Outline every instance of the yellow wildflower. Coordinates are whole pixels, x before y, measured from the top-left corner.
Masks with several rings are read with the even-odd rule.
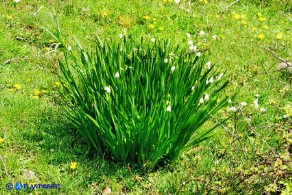
[[[2,138],[0,138],[0,143],[3,143],[4,141],[4,139]]]
[[[32,96],[33,99],[39,99],[39,96],[35,95],[36,96]]]
[[[41,90],[42,95],[43,94],[47,93],[47,91],[45,90]]]
[[[279,39],[279,40],[283,38],[283,33],[278,33],[277,35],[277,39]]]
[[[59,82],[55,82],[55,86],[60,86],[62,84]]]
[[[262,17],[262,14],[260,13],[256,14],[259,16],[257,17]]]
[[[239,20],[241,17],[239,14],[236,13],[233,13],[233,17],[232,15],[233,19]]]
[[[268,29],[268,26],[267,25],[263,25],[264,30],[265,29]]]
[[[151,18],[150,16],[146,15],[142,17],[147,20]]]
[[[14,88],[17,89],[21,89],[21,85],[19,84],[14,84]]]
[[[220,18],[220,15],[216,14],[215,16],[216,18]]]
[[[246,17],[246,15],[242,14],[244,15],[240,15],[240,17],[241,19],[245,19]]]
[[[37,89],[34,89],[34,94],[35,96],[39,96],[41,93],[42,92]]]
[[[149,26],[152,30],[155,26],[154,24],[150,24]]]
[[[159,28],[157,29],[162,31],[163,29],[163,27],[157,27]]]
[[[72,170],[76,169],[77,165],[77,163],[75,162],[71,162],[70,167]]]
[[[248,23],[244,20],[243,20],[240,22],[244,25],[246,25]]]
[[[260,39],[266,38],[265,37],[265,35],[261,33],[261,35],[260,33],[257,37]]]
[[[265,21],[267,19],[265,17],[261,17],[260,16],[259,21]]]
[[[26,82],[30,82],[32,80],[28,78],[27,80],[26,78]]]
[[[16,90],[12,88],[11,88],[7,90],[10,92],[14,92]]]

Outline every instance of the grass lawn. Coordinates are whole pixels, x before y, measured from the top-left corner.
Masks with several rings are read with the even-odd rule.
[[[273,0],[260,1],[206,0],[182,0],[178,3],[166,0],[135,0],[131,1],[121,0],[104,0],[72,1],[38,0],[25,1],[1,0],[0,5],[0,174],[0,194],[18,194],[17,189],[7,190],[7,183],[15,184],[19,182],[30,185],[39,184],[60,184],[59,189],[22,189],[23,193],[41,194],[100,194],[110,189],[112,194],[179,194],[220,193],[233,194],[292,193],[292,76],[292,69],[279,70],[278,65],[282,59],[292,62],[292,3],[288,0],[277,1]],[[202,128],[210,126],[220,119],[232,115],[231,119],[217,128],[213,137],[181,155],[174,167],[168,167],[145,173],[130,164],[119,164],[104,160],[90,151],[84,140],[67,120],[58,91],[60,85],[57,74],[59,70],[59,60],[63,60],[57,41],[48,31],[56,32],[56,21],[58,21],[62,34],[73,51],[77,51],[77,41],[88,50],[93,48],[95,37],[99,36],[103,41],[109,38],[120,40],[119,36],[138,37],[142,36],[147,40],[163,38],[187,48],[192,44],[215,66],[225,73],[224,77],[230,81],[229,87],[223,92],[227,95],[238,94],[225,110],[221,111]]]

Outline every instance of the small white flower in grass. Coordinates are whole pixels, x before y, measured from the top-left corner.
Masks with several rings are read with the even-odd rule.
[[[212,76],[209,80],[209,83],[213,83],[214,82],[214,78]]]
[[[166,109],[167,112],[171,112],[171,106],[169,104]]]
[[[283,118],[286,119],[289,117],[287,115],[283,115]]]
[[[207,39],[203,39],[202,42],[205,43],[207,42]]]
[[[247,103],[245,102],[241,102],[240,105],[244,107],[245,106],[247,106]]]
[[[229,98],[228,103],[232,103],[232,100],[230,99]]]
[[[260,108],[260,112],[262,113],[266,113],[267,110],[264,108]]]
[[[116,72],[115,75],[116,78],[119,78],[120,76],[119,72]]]
[[[191,89],[193,91],[195,88],[193,85]]]
[[[172,73],[175,69],[175,66],[172,66],[171,69]]]
[[[107,86],[103,89],[108,93],[112,92],[111,91],[111,90],[110,86]]]
[[[67,49],[69,50],[67,51],[69,51],[73,50],[72,49],[71,45],[70,47],[69,45]]]
[[[211,67],[211,61],[208,61],[206,64],[207,68],[210,69]]]
[[[222,78],[224,74],[222,73],[218,75],[217,79],[220,80],[222,79],[220,78]]]
[[[199,35],[205,35],[205,33],[202,29],[199,33]]]
[[[199,103],[202,104],[204,103],[204,99],[202,98],[200,98]]]
[[[175,0],[173,1],[177,4],[180,3],[180,0]]]
[[[217,39],[217,36],[215,35],[212,36],[213,39]]]
[[[19,3],[21,1],[19,0],[14,0],[15,3]]]
[[[156,39],[155,38],[151,38],[151,42],[155,43]]]
[[[257,109],[259,106],[258,102],[258,98],[256,98],[256,100],[252,103],[254,103],[254,107]]]
[[[255,96],[257,99],[260,95],[259,94],[255,94]]]
[[[191,40],[189,40],[188,43],[189,45],[193,45],[193,41]]]
[[[188,48],[192,51],[196,51],[197,50],[197,46],[192,45]]]
[[[191,34],[190,33],[186,33],[187,38],[191,39],[189,38],[191,38]]]
[[[228,107],[227,110],[231,112],[236,112],[237,110],[237,108],[233,107]]]
[[[121,33],[120,35],[119,33],[119,38],[122,39],[124,35]]]
[[[164,60],[165,63],[168,63],[168,59],[166,57]]]
[[[204,101],[208,101],[209,99],[209,97],[207,93],[206,93],[204,97]]]
[[[195,55],[199,57],[201,56],[201,52],[199,52]]]

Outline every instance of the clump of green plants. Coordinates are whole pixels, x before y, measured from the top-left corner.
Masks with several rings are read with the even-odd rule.
[[[77,53],[71,50],[64,51],[65,60],[60,63],[60,80],[63,86],[61,93],[68,107],[66,107],[68,116],[71,122],[88,143],[99,154],[118,162],[129,162],[145,168],[153,168],[158,165],[173,164],[178,157],[180,153],[210,137],[212,131],[220,124],[216,124],[210,128],[200,128],[219,110],[227,104],[228,97],[219,98],[219,94],[226,87],[228,82],[222,79],[223,73],[219,72],[212,66],[204,60],[204,56],[200,56],[200,52],[191,52],[176,45],[172,46],[171,42],[164,40],[146,40],[142,38],[137,41],[133,38],[124,37],[118,40],[101,41],[98,37],[96,41],[96,47],[94,52],[87,52],[80,47]]]

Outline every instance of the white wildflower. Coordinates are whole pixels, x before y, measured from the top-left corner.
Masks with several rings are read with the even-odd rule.
[[[197,46],[191,45],[189,48],[190,50],[195,51],[197,50]]]
[[[119,33],[119,38],[122,39],[124,35],[121,33],[120,35]]]
[[[107,86],[103,89],[108,93],[112,92],[111,91],[111,90],[110,86]]]
[[[217,79],[220,80],[222,79],[220,78],[222,78],[224,74],[222,73],[218,75]]]
[[[175,69],[175,66],[172,66],[171,69],[172,73]]]
[[[233,107],[228,107],[227,110],[231,112],[236,112],[237,110],[237,108]]]
[[[260,95],[259,94],[255,94],[255,96],[257,99]]]
[[[257,109],[259,106],[258,102],[258,98],[256,98],[256,100],[252,103],[254,103],[254,107]]]
[[[211,67],[211,61],[208,61],[206,64],[207,68],[210,69]]]
[[[213,39],[217,39],[217,36],[215,35],[212,36]]]
[[[191,34],[190,33],[186,33],[187,38],[191,39],[189,38],[191,38]]]
[[[189,40],[188,43],[189,45],[193,45],[193,41],[191,40]]]
[[[247,106],[247,103],[245,102],[241,102],[240,105],[244,107],[245,106]]]
[[[206,43],[207,41],[207,39],[204,39],[203,38],[202,43]]]
[[[260,112],[262,113],[266,113],[267,110],[264,108],[260,108]]]
[[[209,83],[213,83],[214,82],[214,78],[212,76],[209,80]]]
[[[204,103],[204,99],[202,98],[201,97],[199,101],[201,105],[202,104]]]
[[[19,3],[21,1],[19,0],[14,0],[15,3]]]
[[[151,42],[155,43],[156,39],[155,38],[151,38]]]
[[[229,98],[228,103],[232,103],[232,100],[230,99]]]
[[[208,101],[209,99],[209,98],[208,94],[205,94],[204,101]]]
[[[201,56],[201,52],[199,52],[195,55],[199,57]]]
[[[119,78],[120,76],[119,72],[116,72],[115,75],[116,78]]]
[[[191,90],[193,91],[195,88],[195,86],[192,86]]]
[[[283,115],[283,118],[286,119],[289,117],[287,115]]]
[[[199,35],[205,35],[205,33],[202,29],[199,33]]]
[[[175,0],[173,1],[177,4],[180,3],[180,0]]]
[[[171,112],[171,106],[169,104],[166,109],[167,112]]]
[[[168,63],[168,59],[166,57],[164,60],[165,63]]]
[[[67,49],[69,50],[67,51],[69,51],[73,50],[72,49],[71,45],[70,47],[69,45]]]

